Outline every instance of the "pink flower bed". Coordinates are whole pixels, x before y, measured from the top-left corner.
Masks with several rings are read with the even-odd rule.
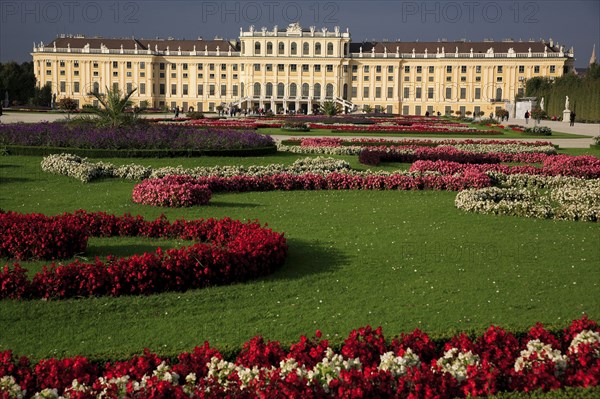
[[[502,135],[502,131],[490,130],[477,130],[459,126],[441,126],[425,124],[415,124],[408,126],[390,125],[375,125],[361,126],[351,125],[339,126],[332,129],[332,131],[339,132],[357,132],[380,133],[413,133],[417,134],[422,133],[431,133],[458,134],[463,135],[467,134],[478,135]]]
[[[170,207],[188,207],[196,205],[208,205],[212,194],[207,185],[198,184],[190,176],[168,176],[161,179],[148,179],[135,186],[132,194],[133,202],[148,205]]]
[[[282,190],[286,191],[297,190],[428,190],[446,190],[457,191],[469,188],[481,188],[491,186],[491,179],[483,173],[476,171],[466,171],[462,174],[453,176],[425,175],[418,176],[399,174],[372,174],[368,175],[341,173],[334,172],[325,175],[308,173],[300,175],[284,174],[278,174],[262,176],[255,176],[241,175],[230,177],[220,177],[214,176],[193,178],[189,179],[200,185],[207,185],[212,192],[238,192]]]
[[[85,252],[87,245],[87,234],[84,227],[72,220],[68,220],[60,217],[50,217],[40,214],[21,214],[0,210],[0,258],[14,258],[18,260],[28,260],[33,259],[52,260],[70,258],[76,254]]]
[[[394,140],[379,138],[338,138],[331,137],[327,138],[291,138],[287,140],[293,142],[297,142],[297,145],[312,147],[336,147],[344,145],[376,144],[388,146],[390,145],[399,146],[451,146],[461,144],[482,144],[505,145],[510,145],[514,144],[530,146],[552,146],[552,142],[542,141],[531,142],[516,140],[471,139],[460,140],[446,139],[441,140],[419,139],[400,139]]]
[[[369,326],[353,330],[338,351],[333,351],[318,329],[314,338],[300,337],[299,341],[286,348],[276,341],[267,341],[258,335],[245,343],[235,359],[230,362],[207,342],[189,352],[181,353],[176,359],[162,358],[148,350],[127,360],[98,364],[80,356],[62,359],[50,358],[34,363],[26,357],[17,357],[9,350],[0,353],[0,378],[5,378],[7,389],[24,393],[26,399],[45,389],[56,389],[58,395],[69,395],[75,399],[110,398],[124,397],[141,399],[160,398],[195,398],[206,399],[229,398],[261,398],[265,399],[292,398],[335,399],[339,398],[446,399],[493,395],[503,392],[549,391],[566,387],[596,387],[600,382],[600,329],[597,323],[584,316],[562,331],[553,334],[538,323],[520,338],[500,327],[491,326],[481,335],[473,339],[463,333],[444,341],[435,341],[418,329],[387,342],[381,327],[374,329]],[[8,398],[10,394],[0,388],[0,396]]]
[[[439,160],[452,161],[466,163],[496,163],[500,162],[500,158],[496,154],[490,153],[476,153],[459,150],[454,147],[449,146],[439,147],[397,147],[391,146],[389,147],[366,147],[361,150],[359,154],[359,161],[363,164],[376,166],[383,162],[392,162],[411,163],[420,160]]]
[[[467,170],[476,170],[484,173],[490,171],[499,172],[507,174],[523,174],[553,176],[566,176],[577,177],[587,179],[593,179],[600,178],[600,159],[589,156],[578,156],[559,155],[555,156],[547,156],[542,167],[540,168],[532,166],[512,166],[497,164],[475,164],[463,163],[439,160],[438,161],[422,160],[418,160],[411,165],[410,172],[422,172],[433,171],[451,175],[457,173],[463,173]]]
[[[97,296],[145,295],[168,291],[179,291],[244,281],[271,273],[284,263],[287,252],[287,244],[283,235],[261,226],[257,223],[244,223],[226,218],[221,220],[212,219],[188,221],[180,220],[170,223],[163,217],[153,221],[147,221],[140,217],[125,216],[119,217],[102,213],[88,213],[84,211],[78,211],[73,214],[64,214],[56,217],[68,222],[85,226],[86,234],[99,237],[128,236],[155,238],[176,238],[198,242],[188,247],[163,251],[159,248],[155,253],[147,253],[126,258],[117,258],[110,256],[105,263],[97,259],[92,263],[73,262],[68,264],[46,266],[29,281],[26,270],[17,264],[0,269],[0,298],[25,299],[43,298],[56,299]]]

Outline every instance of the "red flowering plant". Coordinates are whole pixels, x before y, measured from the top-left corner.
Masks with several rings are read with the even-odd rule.
[[[155,206],[176,207],[188,207],[196,205],[208,205],[212,194],[207,185],[199,184],[190,176],[177,176],[173,175],[157,179],[148,179],[135,186],[132,194],[133,202],[138,203]]]
[[[44,266],[42,271],[35,274],[32,280],[27,279],[25,270],[18,265],[6,266],[0,271],[0,298],[26,299],[31,298],[60,299],[65,298],[108,295],[112,296],[148,294],[167,291],[181,291],[213,285],[230,284],[270,273],[282,265],[287,253],[287,244],[283,235],[266,228],[255,222],[244,223],[226,218],[221,220],[212,219],[189,221],[180,220],[170,223],[163,217],[153,221],[146,221],[142,218],[128,215],[118,217],[101,213],[89,213],[78,210],[75,214],[63,214],[60,218],[86,227],[86,234],[93,236],[137,236],[157,238],[179,238],[198,242],[188,247],[163,251],[159,248],[155,253],[147,253],[126,258],[109,257],[105,263],[97,259],[92,263],[74,262],[68,264]]]
[[[10,351],[0,352],[0,398],[64,397],[78,399],[131,397],[138,399],[161,398],[328,398],[412,398],[445,399],[495,395],[501,392],[547,390],[570,386],[595,387],[600,382],[597,361],[578,363],[576,353],[585,353],[587,360],[598,359],[598,355],[590,352],[599,341],[597,323],[584,317],[574,321],[564,332],[562,338],[567,354],[551,346],[561,342],[558,336],[537,325],[520,342],[512,334],[492,325],[483,335],[472,340],[462,333],[440,344],[443,349],[439,351],[427,335],[417,330],[396,339],[388,347],[380,328],[374,329],[369,326],[352,331],[338,354],[332,350],[317,332],[315,341],[303,337],[286,352],[279,343],[256,337],[247,342],[233,363],[226,361],[221,354],[207,343],[170,361],[148,351],[129,360],[95,365],[85,358],[45,359],[33,366],[26,357],[18,359]],[[569,359],[559,367],[559,363],[566,355]],[[418,353],[422,361],[415,361]]]

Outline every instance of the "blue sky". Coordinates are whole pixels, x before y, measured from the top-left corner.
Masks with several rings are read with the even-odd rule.
[[[344,32],[349,27],[353,41],[374,40],[435,41],[439,39],[480,41],[486,38],[501,40],[509,38],[526,40],[553,39],[568,48],[575,47],[576,67],[585,67],[589,60],[593,44],[600,47],[600,0],[568,1],[499,1],[477,0],[442,1],[385,1],[347,0],[339,1],[317,0],[283,1],[272,0],[258,1],[200,1],[182,0],[166,1],[144,0],[131,1],[127,0],[44,0],[34,1],[0,0],[0,62],[29,60],[33,42],[48,43],[59,34],[66,33],[108,37],[170,37],[191,39],[200,36],[208,40],[217,36],[233,39],[238,38],[240,26],[247,30],[251,24],[260,29],[263,25],[270,29],[275,25],[282,27],[296,21],[307,27],[313,25],[319,29],[325,26],[331,29],[338,24]]]

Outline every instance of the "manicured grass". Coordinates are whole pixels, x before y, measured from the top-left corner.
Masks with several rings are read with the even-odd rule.
[[[0,301],[0,350],[9,349],[34,358],[75,355],[124,357],[148,347],[164,355],[175,355],[207,340],[219,348],[237,347],[256,334],[288,343],[319,328],[334,342],[346,336],[350,330],[367,324],[382,325],[389,336],[419,327],[434,336],[447,336],[456,331],[480,331],[492,324],[523,331],[538,321],[562,328],[585,312],[595,319],[600,318],[600,300],[597,294],[600,275],[600,225],[595,224],[470,214],[454,209],[455,192],[349,191],[287,192],[215,194],[210,206],[185,209],[166,209],[132,204],[131,195],[134,182],[111,179],[85,184],[66,177],[46,174],[39,169],[40,157],[0,157],[0,202],[2,209],[53,214],[81,209],[122,214],[126,212],[156,219],[162,212],[171,220],[181,217],[189,219],[226,216],[244,220],[257,220],[285,233],[291,250],[283,268],[270,276],[239,285],[140,297],[90,298],[61,301]],[[113,249],[120,255],[154,249],[158,242],[132,239],[92,244],[93,254],[105,255]],[[173,159],[171,164],[192,163],[290,162],[296,158],[285,154],[257,159]],[[143,161],[155,166],[170,160],[152,159]]]

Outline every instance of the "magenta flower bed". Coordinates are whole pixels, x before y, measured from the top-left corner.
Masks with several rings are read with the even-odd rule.
[[[475,170],[467,170],[463,174],[451,176],[429,175],[422,175],[418,176],[398,174],[367,175],[340,173],[335,172],[324,175],[314,174],[293,175],[289,174],[278,174],[255,177],[256,176],[240,175],[232,177],[222,177],[212,176],[208,177],[188,178],[193,184],[206,185],[213,192],[240,192],[281,190],[285,191],[298,190],[438,190],[460,191],[469,188],[482,188],[491,186],[491,179],[483,173]],[[155,180],[170,179],[170,176],[158,179],[151,179],[149,184],[157,184]],[[134,186],[134,192],[138,187],[146,182]]]
[[[538,389],[547,391],[568,387],[596,387],[600,382],[600,329],[597,323],[584,316],[559,333],[551,333],[538,323],[520,338],[500,327],[490,326],[485,333],[473,339],[463,333],[443,342],[435,342],[426,334],[418,329],[389,341],[385,339],[381,326],[375,330],[369,326],[353,330],[338,351],[333,351],[318,329],[314,338],[300,337],[299,341],[286,348],[276,341],[266,341],[258,335],[245,343],[236,358],[229,362],[207,342],[172,359],[162,358],[148,350],[127,360],[98,364],[80,356],[63,359],[50,358],[34,363],[26,357],[18,358],[9,350],[0,353],[0,377],[12,391],[26,392],[22,397],[29,398],[45,389],[56,389],[57,394],[77,399],[108,398],[126,397],[139,399],[162,398],[245,398],[292,398],[335,399],[339,398],[446,399],[494,395],[501,392],[530,392]],[[0,397],[10,397],[0,386]]]
[[[92,263],[73,262],[68,264],[46,266],[29,281],[26,270],[17,264],[0,269],[0,298],[25,299],[43,298],[54,299],[95,296],[145,295],[168,291],[182,291],[214,285],[222,285],[244,281],[272,273],[284,263],[287,252],[286,240],[283,235],[261,226],[257,223],[244,223],[226,218],[221,220],[212,219],[188,221],[180,220],[170,223],[163,217],[153,221],[147,221],[140,217],[126,215],[119,217],[102,213],[88,213],[84,211],[78,211],[73,214],[65,214],[55,217],[66,223],[73,223],[85,226],[86,234],[97,237],[132,236],[155,238],[177,238],[198,242],[188,247],[163,251],[159,248],[155,252],[123,258],[110,257],[105,263],[97,259]]]
[[[30,214],[26,215],[10,212],[5,212],[0,209],[0,258],[13,258],[19,260],[29,260],[33,259],[52,260],[71,258],[76,254],[85,252],[87,245],[87,234],[84,227],[72,220],[68,220],[58,217],[50,217],[40,214]]]
[[[168,176],[161,179],[148,179],[135,186],[133,192],[133,202],[148,205],[170,207],[188,207],[196,205],[206,205],[209,203],[212,193],[206,184],[199,184],[192,178],[188,176]]]
[[[418,160],[411,165],[410,171],[423,173],[429,171],[439,172],[443,174],[452,175],[458,173],[463,173],[467,170],[471,171],[475,170],[483,173],[491,171],[509,174],[522,174],[552,176],[568,176],[589,179],[593,179],[600,178],[600,159],[589,156],[574,156],[559,155],[555,156],[547,156],[541,168],[527,165],[511,166],[499,164],[473,164],[439,160],[438,161]]]

